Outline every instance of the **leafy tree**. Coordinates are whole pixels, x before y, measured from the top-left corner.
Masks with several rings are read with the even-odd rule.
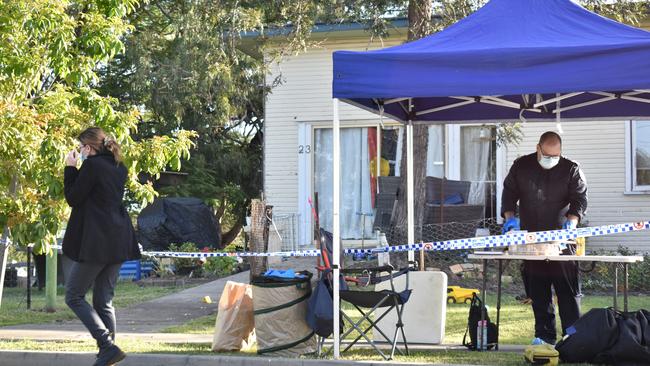
[[[0,224],[4,228],[0,251],[0,260],[5,256],[8,239],[21,245],[34,242],[36,252],[47,252],[64,226],[70,212],[63,198],[63,171],[65,154],[78,145],[75,138],[82,130],[93,125],[102,127],[122,145],[129,174],[128,190],[143,204],[152,200],[156,194],[150,184],[141,184],[137,178],[139,171],[155,175],[169,165],[178,170],[181,158],[188,158],[194,133],[180,129],[169,132],[171,136],[153,135],[135,141],[131,134],[138,130],[139,112],[137,108],[119,105],[118,99],[104,96],[96,90],[98,71],[116,55],[124,51],[122,36],[133,29],[124,19],[139,5],[137,0],[14,0],[0,2]]]
[[[179,186],[163,189],[162,194],[199,197],[211,204],[222,225],[222,247],[234,240],[240,232],[250,200],[259,196],[261,189],[263,101],[271,86],[266,85],[267,65],[283,55],[305,48],[308,43],[308,35],[319,10],[318,1],[216,1],[154,0],[142,7],[129,18],[134,30],[125,37],[126,52],[113,60],[102,72],[101,91],[120,100],[125,105],[141,105],[143,110],[139,136],[146,137],[156,133],[168,133],[180,128],[197,131],[198,136],[192,158],[182,169],[189,174],[186,182]],[[268,27],[285,26],[288,21],[294,26],[271,48],[264,48],[268,40],[263,34]],[[245,36],[246,32],[252,32],[257,36]]]

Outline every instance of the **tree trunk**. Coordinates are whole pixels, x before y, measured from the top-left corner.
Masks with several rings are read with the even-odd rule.
[[[52,312],[56,312],[57,284],[58,279],[57,276],[57,269],[58,249],[52,249],[51,253],[46,254],[46,281],[45,292],[46,298],[45,311],[50,313]]]
[[[408,21],[409,27],[407,36],[409,41],[420,39],[430,34],[432,30],[431,24],[432,6],[432,0],[410,0],[408,7]]]
[[[10,231],[8,226],[5,227],[0,238],[0,306],[1,308],[5,277],[6,267],[8,256],[9,243],[8,243]],[[17,189],[17,177],[14,175],[10,184],[9,191],[10,195],[14,196]]]
[[[2,304],[2,298],[4,285],[6,268],[8,254],[9,244],[8,245],[9,230],[6,226],[3,231],[2,235],[0,239],[0,268],[1,272],[0,273],[0,308]]]
[[[414,199],[415,205],[414,210],[416,242],[421,239],[421,226],[423,222],[424,214],[426,187],[425,188],[426,166],[426,155],[428,144],[428,127],[425,125],[414,125],[413,130],[414,135],[413,140],[413,164],[414,172],[408,172],[407,165],[406,130],[404,135],[402,147],[402,156],[400,164],[400,186],[397,198],[397,204],[394,215],[392,219],[392,226],[396,228],[395,236],[392,241],[399,240],[394,245],[407,243],[407,174],[414,174]]]
[[[265,202],[261,200],[256,199],[251,202],[251,221],[250,244],[250,251],[255,252],[266,252],[268,247],[268,242],[269,220],[267,216],[271,214],[272,206],[266,206]],[[267,257],[249,257],[250,269],[250,279],[252,280],[254,276],[258,276],[267,270]]]
[[[243,224],[244,219],[240,218],[229,231],[226,232],[221,234],[221,240],[220,247],[223,248],[227,246],[235,240],[241,231]]]
[[[413,136],[413,164],[414,172],[407,172],[407,139],[405,130],[402,146],[402,156],[400,164],[400,185],[395,212],[391,224],[396,230],[392,238],[395,244],[401,244],[407,242],[407,174],[414,174],[414,193],[415,211],[416,241],[421,239],[421,227],[423,220],[425,195],[426,157],[428,142],[428,127],[424,125],[413,125]],[[412,41],[423,37],[429,34],[431,30],[431,22],[432,2],[428,0],[410,0],[408,8],[408,20],[409,24],[408,41]]]

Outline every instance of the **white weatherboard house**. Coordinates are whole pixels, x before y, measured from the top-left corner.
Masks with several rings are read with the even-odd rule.
[[[309,201],[315,191],[319,193],[321,227],[332,230],[332,52],[338,50],[367,50],[400,44],[406,40],[406,20],[394,20],[390,39],[372,41],[360,24],[321,25],[315,28],[313,36],[320,44],[297,56],[289,57],[274,65],[266,80],[270,84],[281,74],[282,84],[274,88],[266,98],[264,133],[264,191],[268,204],[273,205],[279,233],[285,249],[311,245],[314,221]],[[586,219],[590,226],[650,220],[650,121],[594,121],[590,123],[562,123],[561,128],[564,156],[580,162],[588,182],[589,207]],[[555,123],[523,123],[524,138],[518,146],[499,146],[495,141],[495,127],[478,125],[429,126],[429,148],[425,155],[416,153],[415,159],[427,159],[427,175],[474,182],[468,203],[486,204],[486,217],[499,215],[502,182],[513,160],[519,156],[534,152],[538,138],[545,131],[558,129]],[[372,228],[374,220],[372,205],[374,190],[370,172],[377,154],[389,156],[389,175],[399,175],[402,138],[400,124],[341,102],[340,116],[342,128],[341,236],[345,246],[374,245],[376,241]],[[613,249],[620,245],[642,252],[650,251],[650,238],[647,232],[635,232],[621,235],[588,239],[588,249],[604,248]]]

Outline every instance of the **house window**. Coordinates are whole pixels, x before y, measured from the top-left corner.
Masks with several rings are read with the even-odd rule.
[[[427,160],[426,175],[441,178],[445,177],[445,164],[444,141],[444,133],[445,125],[434,125],[428,127],[428,139]]]
[[[460,180],[471,181],[471,187],[467,203],[484,205],[485,209],[485,217],[494,217],[496,212],[496,126],[461,126],[460,131]]]
[[[427,176],[442,178],[445,176],[445,153],[444,136],[445,126],[441,125],[437,125],[428,127],[429,139],[427,143]],[[395,155],[395,174],[391,174],[391,176],[400,176],[400,166],[402,162],[402,140],[404,137],[404,129],[400,127],[395,134],[399,137],[393,142],[397,152]],[[383,150],[388,143],[385,139],[382,148]]]
[[[374,215],[372,204],[372,184],[370,167],[371,163],[370,154],[376,157],[376,149],[373,155],[373,150],[376,145],[376,129],[365,128],[342,128],[340,137],[341,155],[340,170],[341,174],[340,191],[340,207],[341,239],[351,239],[372,238]],[[333,228],[333,149],[333,134],[332,129],[326,128],[315,129],[314,140],[314,192],[318,192],[319,221],[322,228],[331,232]]]
[[[377,191],[376,171],[379,159],[381,176],[400,176],[400,170],[404,132],[404,128],[387,126],[381,129],[378,137],[376,127],[350,127],[341,129],[341,198],[340,205],[341,239],[367,239],[374,238],[373,226],[375,222],[375,198]],[[458,131],[458,137],[451,140],[457,146],[464,146],[459,151],[456,158],[446,162],[445,141],[445,125],[429,126],[428,133],[427,163],[426,176],[445,177],[445,171],[451,169],[459,173],[451,179],[467,180],[473,182],[468,201],[473,204],[484,204],[486,208],[486,217],[494,216],[496,202],[495,131],[494,126],[463,126]],[[313,138],[313,191],[318,193],[320,227],[332,232],[333,186],[333,134],[331,128],[315,128]]]
[[[629,130],[629,139],[631,142],[631,146],[629,146],[628,163],[630,174],[628,174],[628,188],[632,191],[641,192],[650,191],[650,121],[630,121]]]

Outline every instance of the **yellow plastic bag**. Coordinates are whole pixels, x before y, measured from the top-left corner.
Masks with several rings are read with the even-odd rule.
[[[250,347],[255,341],[252,290],[251,285],[228,281],[225,286],[218,304],[218,311],[215,324],[215,331],[212,346],[212,350],[216,352],[223,351],[238,351]]]

